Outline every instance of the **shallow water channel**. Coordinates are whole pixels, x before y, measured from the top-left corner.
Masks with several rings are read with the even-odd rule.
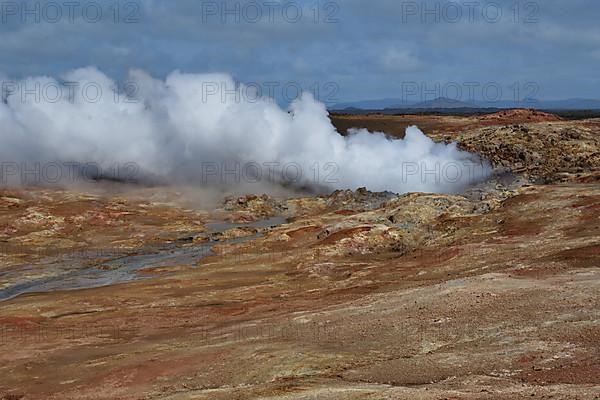
[[[83,260],[78,264],[76,260],[52,263],[23,265],[23,269],[43,268],[59,272],[48,277],[22,281],[11,286],[0,289],[0,301],[7,300],[26,293],[32,293],[93,288],[150,278],[139,274],[139,270],[180,265],[195,265],[204,258],[215,254],[212,250],[213,246],[218,245],[241,243],[258,238],[264,234],[256,234],[222,241],[210,240],[203,244],[182,246],[175,243],[160,247],[155,247],[142,254],[128,255],[105,261],[90,267],[82,267]],[[206,224],[210,236],[235,228],[270,228],[286,223],[288,219],[281,217],[275,217],[248,223],[241,223],[215,222]]]

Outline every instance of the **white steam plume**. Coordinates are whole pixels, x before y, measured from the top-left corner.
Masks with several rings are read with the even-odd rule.
[[[451,193],[460,191],[469,185],[486,177],[490,168],[475,155],[458,150],[455,144],[435,143],[415,127],[408,127],[404,140],[390,140],[382,133],[371,133],[364,130],[352,130],[347,137],[341,136],[332,125],[325,107],[306,93],[286,111],[268,99],[254,100],[241,96],[208,93],[207,88],[236,88],[236,82],[227,74],[185,74],[175,71],[162,82],[139,70],[131,71],[128,82],[135,82],[122,93],[114,94],[115,82],[93,67],[70,71],[59,81],[49,77],[35,77],[10,84],[11,93],[0,106],[0,161],[3,165],[2,178],[3,183],[24,180],[23,172],[37,163],[78,163],[84,165],[95,162],[106,174],[117,162],[120,167],[135,162],[138,177],[149,177],[163,181],[203,185],[207,181],[234,185],[240,182],[277,180],[290,181],[298,185],[313,185],[336,189],[365,187],[375,191]],[[248,89],[238,84],[238,90],[242,93]],[[95,94],[98,86],[102,88],[102,96]],[[57,97],[57,88],[62,88],[61,97]],[[64,82],[78,82],[77,86]]]

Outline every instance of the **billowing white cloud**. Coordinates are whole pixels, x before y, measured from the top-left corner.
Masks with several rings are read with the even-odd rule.
[[[77,82],[67,88],[51,77],[36,77],[17,82],[6,102],[0,105],[0,159],[12,165],[42,163],[97,164],[102,171],[110,171],[113,166],[135,163],[141,177],[153,177],[165,182],[236,184],[241,179],[247,182],[251,180],[324,186],[330,189],[367,187],[372,190],[402,192],[456,192],[485,177],[490,167],[475,155],[459,150],[455,144],[435,143],[415,127],[408,128],[404,140],[391,140],[382,133],[371,133],[364,130],[352,130],[347,137],[340,135],[332,125],[325,107],[306,93],[286,111],[266,98],[255,99],[246,86],[236,83],[228,74],[188,74],[173,72],[163,82],[140,70],[131,71],[129,79],[133,86],[121,88],[125,93],[114,94],[115,82],[97,69],[91,67],[71,71],[61,78],[66,82]],[[23,88],[37,88],[42,97],[26,93]],[[17,181],[22,177],[15,173],[10,177]]]

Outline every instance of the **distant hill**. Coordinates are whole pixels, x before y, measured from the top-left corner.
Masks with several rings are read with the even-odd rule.
[[[568,100],[546,101],[541,102],[544,108],[549,109],[581,110],[600,110],[600,100],[588,99],[566,99]]]
[[[333,110],[356,109],[369,110],[379,110],[389,108],[399,108],[412,105],[409,103],[403,102],[401,99],[381,99],[377,100],[369,100],[353,102],[342,103],[336,104],[330,108]]]
[[[531,109],[512,109],[506,110],[478,117],[480,121],[489,121],[505,123],[509,123],[516,120],[520,121],[537,122],[551,121],[554,122],[564,120],[557,115],[540,111]]]
[[[542,110],[600,110],[600,100],[588,99],[576,99],[554,100],[548,100],[528,99],[520,102],[508,101],[486,102],[477,102],[478,105],[482,107],[497,108],[504,108],[508,109],[517,108],[528,108]]]
[[[435,109],[441,110],[446,109],[468,109],[473,108],[480,109],[484,108],[503,109],[526,108],[541,110],[600,110],[600,100],[590,99],[541,100],[535,99],[529,99],[517,102],[508,100],[502,100],[494,102],[484,101],[465,102],[441,97],[433,100],[415,103],[407,102],[397,98],[392,98],[377,100],[372,100],[338,104],[330,107],[331,111],[354,110],[363,110],[412,109],[410,110],[422,109],[426,110]]]
[[[409,107],[415,109],[445,109],[468,108],[476,108],[480,107],[477,104],[468,102],[463,102],[458,100],[441,97],[430,101],[426,101],[414,104]]]

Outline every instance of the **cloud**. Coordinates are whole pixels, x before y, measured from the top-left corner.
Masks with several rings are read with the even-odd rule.
[[[58,98],[53,91],[39,98],[13,91],[5,103],[0,103],[0,157],[5,164],[33,166],[54,163],[61,165],[95,165],[97,171],[110,171],[114,165],[135,165],[141,177],[172,183],[233,185],[254,180],[259,183],[325,187],[329,189],[355,189],[363,186],[375,191],[414,192],[457,192],[487,176],[490,166],[475,155],[459,150],[455,144],[435,143],[416,127],[408,128],[404,140],[391,140],[382,133],[352,129],[346,138],[335,131],[324,105],[306,93],[286,111],[267,99],[249,98],[243,85],[227,74],[187,74],[175,71],[164,80],[156,79],[140,69],[132,71],[128,81],[135,83],[135,90],[114,93],[115,81],[92,66],[71,71],[62,76],[65,82],[76,82],[73,92]],[[17,88],[61,87],[59,81],[50,77],[32,77],[18,83]],[[18,174],[12,174],[13,181],[23,177]]]
[[[425,67],[424,63],[410,52],[405,50],[389,49],[380,57],[380,64],[383,69],[390,72],[400,73],[405,72],[412,72],[420,70]]]
[[[372,97],[394,97],[401,89],[396,80],[399,73],[411,73],[411,79],[431,83],[442,80],[486,83],[501,80],[508,85],[533,81],[546,90],[546,97],[595,97],[595,59],[588,56],[596,48],[600,35],[596,17],[600,11],[600,2],[547,0],[542,3],[523,2],[518,4],[518,15],[513,0],[495,0],[502,10],[502,19],[497,23],[489,23],[482,15],[485,2],[476,7],[475,21],[470,23],[467,7],[463,6],[463,15],[456,24],[429,14],[423,21],[420,11],[403,22],[403,3],[391,0],[381,0],[371,4],[358,0],[337,1],[337,9],[324,7],[331,2],[321,2],[316,24],[314,0],[294,1],[302,10],[304,16],[296,23],[282,18],[282,6],[277,8],[272,23],[263,7],[263,18],[254,23],[249,21],[249,11],[237,22],[230,14],[224,24],[220,12],[203,19],[203,5],[210,3],[230,10],[249,3],[232,0],[214,2],[150,0],[145,1],[133,0],[140,6],[135,16],[140,22],[129,24],[113,22],[114,0],[97,0],[105,15],[98,23],[89,23],[82,17],[80,5],[72,23],[63,18],[58,23],[21,21],[20,15],[8,17],[7,23],[0,24],[2,35],[0,69],[12,76],[58,73],[66,69],[92,64],[122,80],[130,67],[139,67],[163,78],[175,68],[190,72],[207,71],[228,71],[247,82],[270,78],[287,83],[303,79],[302,86],[333,81],[340,85],[340,99]],[[577,78],[562,86],[555,84],[556,71],[567,74],[574,70]],[[432,10],[436,4],[443,10],[445,2],[433,1],[416,2],[418,7]],[[119,3],[121,20],[130,12],[127,3]],[[335,23],[323,22],[333,10]],[[523,22],[530,17],[540,22],[529,24]],[[43,0],[40,9],[49,3],[64,4]]]

